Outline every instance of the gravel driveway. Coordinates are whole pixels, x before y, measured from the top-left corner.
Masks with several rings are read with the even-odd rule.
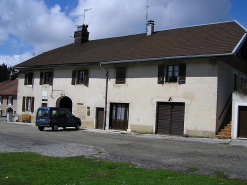
[[[109,131],[82,129],[76,132],[73,128],[54,132],[50,129],[46,129],[41,132],[32,124],[27,125],[23,124],[9,123],[0,120],[0,152],[33,152],[48,156],[61,157],[67,157],[83,155],[93,159],[130,162],[136,164],[137,166],[149,169],[165,169],[183,172],[188,172],[188,168],[198,168],[195,174],[214,175],[216,171],[222,172],[233,178],[247,179],[247,149],[246,145],[247,141],[232,141],[229,145],[230,140],[207,139],[199,138],[188,138],[153,135],[141,135],[130,133],[115,131]]]

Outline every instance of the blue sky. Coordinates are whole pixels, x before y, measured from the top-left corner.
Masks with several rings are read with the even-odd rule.
[[[85,23],[89,25],[90,40],[142,33],[145,32],[145,21],[146,14],[145,7],[147,0],[76,0],[0,0],[0,64],[5,63],[10,67],[47,51],[73,42],[73,33],[77,25],[82,24],[84,9],[93,8],[86,12],[86,18]],[[245,27],[247,28],[247,16],[246,14],[247,0],[149,0],[149,4],[154,4],[149,9],[149,18],[155,21],[155,31],[180,27],[236,20]]]

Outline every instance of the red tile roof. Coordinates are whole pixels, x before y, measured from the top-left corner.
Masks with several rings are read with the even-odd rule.
[[[0,84],[0,95],[17,95],[18,81],[18,79],[14,79],[16,80],[11,80],[5,81],[1,83]]]
[[[21,67],[35,67],[51,65],[74,65],[78,64],[106,62],[125,60],[172,57],[182,57],[200,55],[207,55],[231,53],[238,44],[246,32],[239,24],[234,21],[221,23],[204,25],[167,30],[154,32],[151,36],[146,36],[146,34],[140,34],[106,39],[94,40],[79,45],[71,44],[43,53],[37,56],[15,66],[16,68]]]

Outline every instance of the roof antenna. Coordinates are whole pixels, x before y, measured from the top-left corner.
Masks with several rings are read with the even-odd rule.
[[[88,8],[90,9],[84,9],[84,13],[83,18],[84,16],[83,21],[83,26],[85,22],[85,15],[86,11],[88,11],[92,9],[93,8]]]
[[[147,29],[148,17],[148,9],[152,6],[156,4],[148,5],[148,0],[147,0],[147,4],[145,5],[146,13],[146,31],[147,33]]]

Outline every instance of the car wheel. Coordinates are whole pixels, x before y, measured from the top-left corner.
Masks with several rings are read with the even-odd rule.
[[[37,126],[39,127],[37,128],[41,131],[45,130],[44,129],[44,127]]]
[[[79,124],[78,122],[75,127],[75,130],[79,130],[80,125]]]
[[[52,129],[53,131],[57,131],[58,130],[58,126],[57,125],[53,125]]]

